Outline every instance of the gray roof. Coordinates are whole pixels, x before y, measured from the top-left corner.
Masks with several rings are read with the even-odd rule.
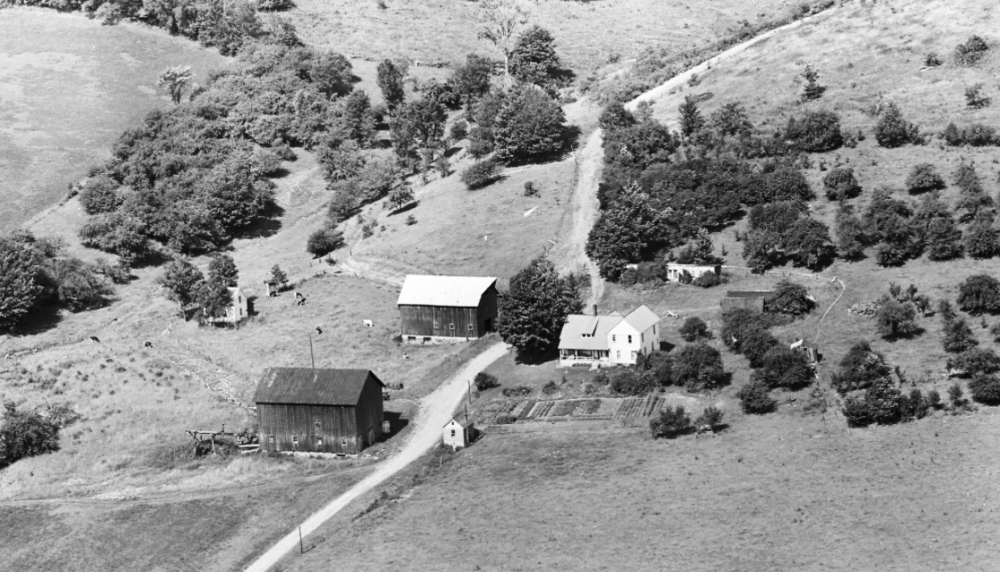
[[[407,275],[397,301],[397,305],[412,305],[454,307],[478,307],[483,293],[496,283],[497,279],[492,277],[445,276],[428,275]]]
[[[258,384],[254,397],[254,403],[272,403],[351,406],[357,406],[367,378],[370,374],[381,387],[385,385],[368,369],[334,369],[290,368],[267,368]]]
[[[623,319],[620,315],[612,316],[569,315],[560,333],[559,349],[596,350],[609,350],[607,336],[608,332]]]
[[[638,331],[643,332],[660,321],[660,318],[647,307],[642,305],[623,317],[625,321]]]

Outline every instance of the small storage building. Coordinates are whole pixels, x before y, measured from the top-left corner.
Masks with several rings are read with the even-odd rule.
[[[706,265],[680,264],[671,262],[666,264],[666,277],[669,282],[689,283],[705,274],[714,274],[718,277],[721,273],[721,265]]]
[[[774,294],[774,292],[769,290],[767,291],[761,290],[759,291],[728,291],[725,298],[722,299],[721,304],[723,312],[739,308],[749,309],[761,313],[764,311],[765,299]]]
[[[456,450],[462,448],[466,447],[475,439],[475,426],[469,421],[462,422],[458,418],[454,418],[443,427],[443,442],[445,446],[449,446]]]
[[[260,447],[261,451],[297,451],[354,454],[373,444],[381,437],[383,429],[383,384],[370,370],[354,369],[272,368],[266,370],[258,385],[254,398],[257,409]]]
[[[450,341],[475,339],[495,330],[498,307],[496,277],[439,276],[429,275],[407,275],[397,301],[401,319],[401,334],[404,342]]]

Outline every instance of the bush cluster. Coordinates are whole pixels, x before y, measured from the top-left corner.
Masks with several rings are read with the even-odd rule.
[[[995,128],[981,124],[973,124],[959,129],[954,123],[949,123],[940,136],[951,146],[971,146],[976,147],[1000,145],[1000,139],[998,139]]]
[[[891,371],[882,354],[873,350],[868,341],[859,341],[852,346],[839,364],[839,370],[831,375],[831,386],[841,394],[870,387],[876,380],[888,377]]]
[[[500,386],[499,380],[495,375],[484,372],[478,372],[474,379],[474,385],[478,391],[483,391]]]
[[[0,425],[0,470],[23,458],[35,456],[59,450],[59,434],[61,426],[60,419],[53,415],[43,416],[39,411],[19,411],[13,402],[6,402],[4,406],[4,412],[3,421]]]
[[[873,423],[884,425],[910,421],[923,418],[940,403],[940,398],[935,390],[925,397],[920,389],[913,389],[907,394],[902,393],[890,378],[882,377],[873,381],[863,396],[850,396],[845,398],[842,411],[850,427],[864,427]]]

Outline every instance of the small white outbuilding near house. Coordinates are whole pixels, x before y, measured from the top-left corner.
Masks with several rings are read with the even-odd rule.
[[[475,434],[475,428],[473,423],[468,421],[462,422],[458,418],[454,418],[443,427],[443,441],[444,445],[449,446],[456,450],[467,447],[474,438]]]

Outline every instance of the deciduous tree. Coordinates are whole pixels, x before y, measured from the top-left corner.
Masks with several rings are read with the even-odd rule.
[[[541,356],[556,349],[561,331],[568,315],[580,313],[583,309],[579,293],[571,283],[557,274],[552,262],[543,258],[537,258],[511,278],[508,294],[501,299],[497,328],[503,340],[516,348],[518,352],[531,357]]]

